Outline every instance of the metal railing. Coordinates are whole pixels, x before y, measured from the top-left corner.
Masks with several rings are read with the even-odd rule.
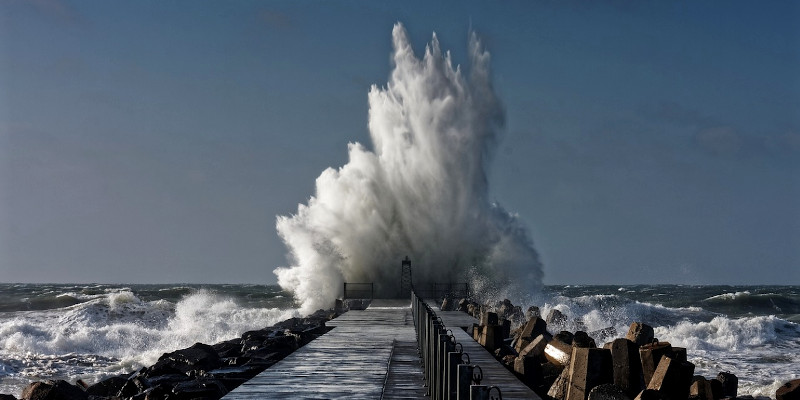
[[[446,327],[443,322],[417,292],[412,288],[411,300],[412,310],[417,337],[419,354],[423,365],[425,379],[426,395],[435,400],[502,400],[501,390],[495,386],[479,385],[482,378],[482,369],[477,365],[470,362],[469,355],[463,351],[463,346],[457,342],[451,330]]]
[[[444,283],[435,282],[418,286],[414,285],[414,289],[421,297],[433,300],[440,300],[446,297],[454,299],[463,298],[470,298],[469,283]]]
[[[374,293],[374,283],[349,283],[345,282],[344,285],[343,299],[373,299]]]

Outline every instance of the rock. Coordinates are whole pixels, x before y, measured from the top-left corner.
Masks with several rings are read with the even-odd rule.
[[[84,400],[88,399],[88,395],[80,388],[69,383],[63,380],[49,380],[45,382],[34,382],[27,386],[23,391],[21,397],[22,400]]]
[[[497,313],[500,318],[504,319],[508,319],[512,315],[514,306],[513,305],[508,299],[504,299],[502,303],[497,309]]]
[[[535,306],[530,306],[527,310],[525,316],[528,319],[540,318],[541,317],[541,313],[539,307]]]
[[[173,395],[168,398],[171,400],[186,400],[204,398],[208,399],[213,398],[218,399],[225,395],[228,391],[223,384],[216,380],[210,379],[206,380],[197,380],[182,382],[173,388]]]
[[[564,325],[567,321],[567,317],[558,310],[556,309],[551,309],[546,319],[546,323],[549,325]]]
[[[626,393],[630,397],[635,397],[644,387],[644,383],[638,345],[627,339],[622,338],[614,340],[611,344],[610,349],[612,355],[613,383]]]
[[[573,340],[574,336],[571,332],[567,331],[561,331],[553,337],[553,338],[569,345],[572,345]]]
[[[193,370],[209,371],[220,367],[223,365],[220,357],[212,347],[208,345],[200,343],[196,344],[188,348],[169,353],[163,354],[159,359],[156,364],[151,367],[149,371],[165,371],[176,370],[182,373],[186,373]],[[155,375],[150,372],[149,376]]]
[[[644,380],[644,385],[647,387],[655,371],[662,356],[667,355],[671,355],[672,349],[671,344],[667,342],[655,342],[657,343],[652,343],[641,346],[639,350]]]
[[[682,362],[664,355],[659,362],[658,366],[649,383],[646,389],[651,389],[659,391],[666,397],[672,400],[684,400],[688,399],[689,391],[694,371],[694,364],[687,362]]]
[[[569,370],[569,380],[566,400],[586,400],[590,391],[596,386],[613,381],[611,352],[605,349],[591,348],[582,348],[578,347],[573,349]]]
[[[127,380],[120,389],[117,396],[122,397],[130,397],[143,392],[147,390],[151,386],[146,378],[142,376],[134,376]]]
[[[795,379],[786,383],[777,389],[775,396],[777,400],[800,400],[800,379]]]
[[[8,394],[0,394],[0,400],[18,400],[15,396]]]
[[[631,325],[627,333],[626,338],[640,346],[653,342],[654,336],[654,331],[652,327],[648,325],[641,322],[635,322],[631,324]]]
[[[622,389],[617,386],[613,384],[605,383],[607,384],[602,384],[595,387],[590,391],[588,396],[588,400],[631,400]]]
[[[463,298],[462,297],[457,304],[457,306],[456,310],[464,312],[468,311],[469,301],[468,299]]]
[[[120,376],[113,376],[88,387],[86,390],[87,395],[109,397],[114,396],[117,394],[127,381],[127,378]]]
[[[214,350],[221,358],[236,357],[240,356],[243,345],[243,339],[238,338],[211,345]]]
[[[717,380],[721,382],[722,393],[722,397],[727,397],[736,398],[738,390],[738,378],[734,374],[727,372],[720,372],[716,378]]]
[[[584,331],[576,331],[573,337],[573,341],[572,345],[575,347],[588,348],[592,348],[596,347],[595,341]]]

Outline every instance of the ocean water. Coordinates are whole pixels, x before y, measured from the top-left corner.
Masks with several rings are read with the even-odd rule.
[[[294,300],[277,286],[241,285],[74,285],[0,284],[0,393],[19,395],[22,389],[32,381],[47,379],[83,380],[93,383],[107,376],[130,372],[155,362],[161,354],[201,342],[210,344],[236,337],[248,330],[263,328],[298,314]],[[731,371],[739,377],[740,393],[771,397],[781,383],[800,377],[800,286],[657,286],[547,286],[542,293],[530,294],[521,305],[538,305],[545,316],[550,309],[559,309],[571,319],[565,327],[550,327],[551,331],[562,328],[573,330],[579,327],[592,331],[613,326],[623,336],[632,321],[642,321],[652,325],[658,338],[688,349],[689,360],[696,365],[696,374],[712,377],[721,371]],[[598,344],[612,338],[595,337]]]

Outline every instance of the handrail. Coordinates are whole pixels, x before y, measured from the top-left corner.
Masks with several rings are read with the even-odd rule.
[[[442,320],[424,300],[412,285],[411,301],[413,318],[417,337],[418,350],[424,370],[425,384],[427,391],[426,395],[436,400],[492,399],[502,400],[501,390],[495,386],[480,385],[483,375],[482,369],[477,364],[471,364],[469,355],[463,351],[463,345],[456,340],[451,330],[446,327]],[[497,398],[491,394],[495,389],[497,393]]]

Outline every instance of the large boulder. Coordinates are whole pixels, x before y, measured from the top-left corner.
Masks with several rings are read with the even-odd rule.
[[[221,359],[212,346],[200,343],[198,343],[188,348],[179,350],[169,353],[163,354],[156,363],[149,369],[148,376],[160,375],[164,373],[172,373],[176,371],[183,373],[187,373],[190,371],[208,371],[222,367],[223,363]]]
[[[127,378],[120,376],[113,376],[90,386],[86,390],[87,395],[106,397],[115,396],[125,384],[127,382]]]
[[[82,389],[63,380],[51,380],[44,382],[35,382],[30,384],[23,390],[21,400],[88,400],[88,395]]]

